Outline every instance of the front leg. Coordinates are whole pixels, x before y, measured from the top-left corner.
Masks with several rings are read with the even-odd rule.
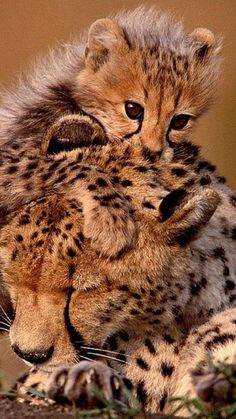
[[[17,160],[14,154],[9,151],[4,151],[1,156],[2,162],[0,169],[0,224],[5,222],[4,218],[11,212],[30,202],[42,198],[46,195],[56,193],[65,194],[68,199],[76,200],[82,204],[84,219],[84,235],[91,240],[92,246],[102,255],[112,258],[116,257],[123,251],[132,247],[136,238],[136,227],[132,215],[130,204],[121,192],[118,192],[112,183],[109,176],[99,166],[78,163],[77,154],[69,156],[59,156],[55,158],[35,157],[32,161],[31,156],[25,156]]]

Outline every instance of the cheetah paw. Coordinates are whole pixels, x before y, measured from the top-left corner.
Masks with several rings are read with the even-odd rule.
[[[230,382],[225,375],[221,372],[209,369],[205,369],[201,368],[203,369],[198,369],[192,372],[192,379],[195,389],[196,393],[200,400],[212,406],[218,406],[223,405],[231,400],[232,396],[236,397],[236,388]],[[236,365],[231,365],[231,367],[236,373]]]
[[[60,403],[71,402],[75,405],[88,408],[89,407],[98,406],[103,404],[101,399],[97,395],[96,388],[100,390],[106,400],[110,401],[113,399],[122,399],[122,381],[120,377],[114,374],[110,368],[100,362],[81,361],[80,363],[72,367],[66,366],[58,368],[50,377],[46,387],[46,392],[49,399]]]
[[[114,258],[120,255],[124,251],[132,248],[137,237],[137,231],[135,223],[132,217],[130,209],[128,205],[121,196],[116,196],[113,208],[112,204],[108,206],[101,206],[100,203],[85,213],[84,232],[85,237],[91,239],[91,245],[99,254],[110,258]]]
[[[21,402],[27,402],[34,405],[45,405],[47,404],[44,390],[50,374],[33,368],[19,379],[16,385],[13,390],[17,392],[17,400]]]

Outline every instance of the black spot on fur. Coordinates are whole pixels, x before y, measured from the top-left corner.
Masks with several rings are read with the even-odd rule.
[[[231,279],[230,281],[229,279],[225,281],[226,287],[228,290],[232,290],[235,289],[235,284]]]
[[[210,176],[207,175],[203,177],[200,179],[200,185],[204,186],[209,184],[211,183],[211,179]]]
[[[122,285],[118,287],[118,290],[123,291],[124,291],[128,292],[129,291],[129,287],[126,285]]]
[[[151,202],[147,201],[143,203],[143,207],[150,209],[157,209],[155,207]]]
[[[15,165],[11,165],[13,166],[8,167],[7,172],[9,174],[13,174],[17,172],[18,171],[18,167]]]
[[[150,353],[153,354],[157,353],[156,352],[155,348],[153,344],[150,339],[146,338],[148,339],[145,339],[145,345]]]
[[[225,256],[225,251],[223,247],[218,247],[214,249],[213,252],[213,257],[218,258],[220,258],[224,263],[227,260]]]
[[[65,223],[65,228],[68,232],[69,231],[73,228],[73,223],[68,223],[66,225]]]
[[[219,183],[226,183],[226,178],[222,176],[217,176],[217,179]]]
[[[146,173],[148,169],[146,168],[148,167],[142,166],[137,166],[136,169],[137,171],[142,173]]]
[[[123,382],[126,387],[128,390],[132,390],[133,388],[133,383],[127,378],[123,378]]]
[[[139,357],[139,358],[136,359],[136,362],[138,366],[142,369],[147,370],[149,370],[149,367],[147,363],[143,359]]]
[[[69,257],[74,258],[76,256],[76,252],[72,247],[68,247],[67,250],[67,254]]]
[[[22,215],[19,221],[19,226],[30,224],[30,218],[29,214],[25,214],[23,215]]]
[[[236,208],[236,196],[231,196],[230,198],[230,202],[234,208],[235,206]]]
[[[169,343],[167,344],[171,344],[175,343],[175,339],[173,338],[168,334],[167,334],[163,336],[165,342]]]
[[[213,165],[207,161],[203,160],[204,161],[200,161],[197,167],[199,170],[200,171],[202,169],[206,169],[211,172],[214,172],[216,168],[217,167]]]
[[[133,185],[132,181],[128,179],[124,180],[121,182],[121,184],[123,187],[128,187]]]
[[[73,240],[76,246],[79,250],[82,250],[82,248],[80,240],[78,238],[74,237]]]
[[[163,376],[166,377],[170,377],[172,374],[174,370],[174,366],[170,364],[168,364],[164,362],[161,365],[161,371]]]
[[[93,184],[89,184],[87,188],[89,191],[93,191],[97,189],[96,187],[97,186]]]
[[[234,240],[236,240],[236,227],[232,229],[231,238]]]
[[[15,249],[12,253],[11,259],[13,262],[16,258],[18,254],[18,249]]]
[[[69,263],[68,273],[69,279],[73,279],[72,278],[76,270],[75,265],[71,263],[70,265]]]
[[[159,158],[161,154],[161,152],[160,151],[154,152],[156,151],[151,151],[151,150],[145,147],[143,147],[142,153],[145,160],[146,160],[151,163],[155,163]]]
[[[225,276],[229,276],[230,274],[229,268],[226,266],[224,266],[223,275]]]
[[[236,338],[236,336],[232,334],[228,334],[226,333],[219,336],[214,336],[212,340],[207,342],[205,348],[206,346],[206,350],[209,351],[216,348],[217,346],[226,344],[226,343],[230,341],[234,341]]]
[[[96,185],[100,187],[107,187],[108,185],[105,179],[104,179],[100,177],[101,178],[97,178],[96,181]]]
[[[181,232],[180,234],[175,237],[175,239],[179,245],[183,247],[187,245],[198,233],[198,227],[196,226],[191,226],[187,228],[186,227],[185,231]]]
[[[140,381],[137,386],[137,395],[138,401],[143,405],[141,406],[145,406],[145,405],[147,401],[147,393],[145,389],[144,382],[142,381]]]
[[[182,177],[186,175],[187,171],[185,169],[178,167],[173,167],[171,170],[172,174],[173,174],[178,177]]]
[[[36,247],[42,247],[43,243],[44,245],[44,240],[41,239],[36,242]]]
[[[167,396],[167,392],[164,392],[162,396],[159,404],[160,412],[162,412],[165,406],[167,400],[168,394]]]
[[[23,236],[19,234],[15,237],[15,238],[17,242],[22,242],[23,240]]]

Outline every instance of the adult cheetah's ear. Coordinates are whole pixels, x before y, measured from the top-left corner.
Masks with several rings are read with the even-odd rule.
[[[221,48],[221,45],[222,41],[220,37],[216,37],[211,31],[205,28],[196,28],[190,35],[195,44],[195,54],[201,61],[209,55],[217,55]]]
[[[41,154],[46,155],[57,154],[61,152],[65,152],[80,148],[81,149],[85,147],[106,145],[108,141],[104,130],[98,122],[87,115],[79,114],[70,114],[57,119],[55,122],[48,130],[42,140],[41,145]]]
[[[115,50],[119,53],[127,48],[127,44],[125,38],[124,33],[122,29],[117,23],[112,20],[108,18],[103,18],[105,19],[100,19],[94,22],[91,26],[88,33],[88,41],[87,46],[85,52],[85,62],[93,71],[97,71],[99,67],[109,60],[109,53]]]
[[[183,246],[195,239],[200,231],[210,219],[214,213],[220,201],[219,195],[214,190],[206,189],[193,196],[187,194],[180,190],[174,191],[165,197],[160,205],[160,212],[163,222],[162,227],[163,229],[161,233],[164,238],[165,236],[169,244],[173,244],[177,243]]]

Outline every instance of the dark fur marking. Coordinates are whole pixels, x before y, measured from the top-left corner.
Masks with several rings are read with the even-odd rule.
[[[146,361],[144,360],[140,357],[136,359],[136,362],[139,367],[144,370],[149,370],[150,368]]]
[[[75,290],[74,288],[70,288],[68,295],[67,303],[65,308],[64,315],[65,320],[66,328],[69,334],[71,342],[73,345],[76,351],[80,350],[80,346],[83,345],[83,338],[81,334],[77,331],[71,323],[69,313],[69,307],[72,295]]]
[[[107,187],[108,185],[107,181],[104,179],[100,177],[96,179],[96,185],[100,187]]]
[[[19,234],[15,237],[15,238],[17,242],[22,242],[23,240],[23,236]]]
[[[74,258],[76,256],[76,252],[72,247],[68,247],[67,250],[67,254],[69,257]]]
[[[150,209],[157,209],[155,207],[151,202],[147,201],[143,203],[143,207]]]
[[[161,371],[163,376],[166,377],[170,377],[172,374],[174,370],[174,366],[170,364],[168,364],[164,362],[161,365]]]
[[[68,273],[69,279],[73,279],[72,278],[76,270],[75,265],[71,263],[70,265],[69,263]]]
[[[139,402],[140,402],[144,407],[147,401],[147,391],[145,390],[144,381],[140,381],[137,386],[137,397]]]
[[[152,354],[156,354],[156,351],[154,346],[150,339],[146,338],[145,341],[145,345],[150,353]]]
[[[165,342],[169,343],[167,344],[171,344],[175,343],[175,339],[173,338],[168,334],[167,334],[163,336]]]
[[[161,399],[160,400],[159,404],[160,412],[162,412],[165,406],[167,400],[168,394],[167,396],[167,392],[164,392]]]
[[[214,336],[212,340],[207,342],[206,343],[205,347],[207,351],[209,351],[216,348],[219,345],[223,345],[228,342],[231,341],[235,341],[236,337],[235,335],[231,334],[229,334],[225,333],[225,334],[218,336]]]
[[[187,245],[198,233],[198,227],[196,226],[191,226],[187,228],[186,227],[185,231],[181,232],[179,235],[175,237],[175,239],[178,243],[179,245],[183,247]]]
[[[172,174],[173,174],[178,177],[182,177],[186,175],[187,171],[186,170],[182,168],[176,167],[177,168],[172,168],[171,170]]]
[[[231,290],[235,289],[235,283],[231,280],[229,279],[228,278],[225,282],[227,290]]]
[[[210,176],[208,175],[205,176],[200,179],[200,185],[204,186],[207,185],[208,185],[212,182]]]

